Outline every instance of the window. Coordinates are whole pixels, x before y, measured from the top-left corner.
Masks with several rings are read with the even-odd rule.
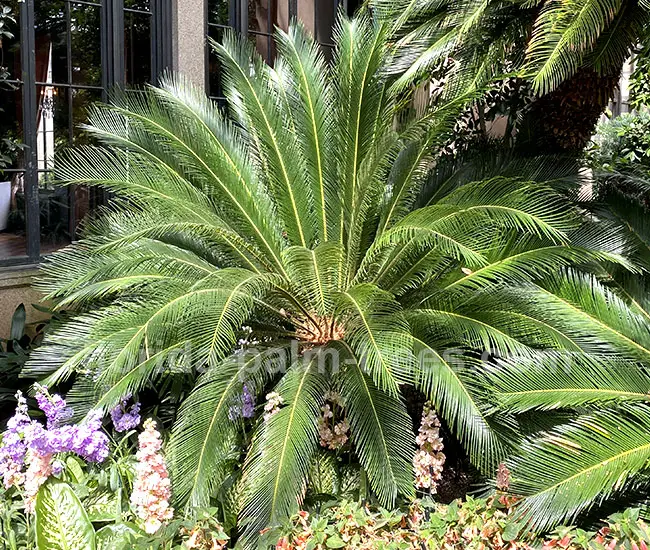
[[[275,54],[275,47],[273,33],[276,26],[287,30],[290,19],[299,18],[328,54],[332,47],[332,31],[338,10],[342,9],[349,13],[359,4],[353,0],[208,0],[207,35],[219,43],[226,28],[232,28],[246,35],[266,62],[272,65]],[[207,51],[207,87],[209,96],[222,102],[223,98],[221,92],[218,59],[208,42]]]
[[[107,90],[116,85],[132,88],[154,81],[161,70],[170,64],[170,34],[166,25],[169,18],[167,0],[14,0],[9,3],[15,17],[10,30],[14,38],[2,41],[0,65],[6,67],[10,75],[0,94],[0,107],[4,110],[0,123],[0,134],[5,137],[1,151],[6,165],[0,185],[0,265],[38,262],[42,256],[75,239],[79,222],[103,200],[101,191],[80,186],[61,188],[52,185],[55,152],[66,146],[88,143],[90,139],[79,125],[85,121],[88,108],[92,103],[106,98]]]

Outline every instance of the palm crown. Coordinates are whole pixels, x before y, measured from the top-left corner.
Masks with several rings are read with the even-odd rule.
[[[618,76],[623,63],[645,35],[650,18],[650,7],[647,2],[589,0],[517,2],[483,1],[441,2],[430,0],[371,0],[370,4],[379,18],[388,22],[401,50],[404,63],[396,65],[406,70],[401,78],[403,85],[425,75],[443,61],[450,58],[461,67],[471,66],[480,80],[514,71],[530,78],[535,92],[542,94],[552,91],[582,68],[587,68],[599,74]]]
[[[280,55],[272,69],[232,34],[218,49],[225,76],[226,114],[180,78],[168,78],[160,87],[121,96],[92,112],[88,129],[101,144],[71,149],[58,163],[58,177],[68,184],[103,185],[115,194],[110,208],[86,226],[84,238],[49,259],[40,283],[59,308],[73,309],[77,315],[52,334],[33,356],[27,369],[52,384],[74,378],[69,400],[80,406],[109,409],[124,395],[186,372],[187,367],[202,371],[173,428],[169,449],[175,496],[179,505],[204,506],[225,478],[238,426],[228,415],[244,386],[260,396],[272,388],[283,398],[279,412],[256,421],[235,500],[249,541],[264,527],[287,517],[304,495],[311,463],[318,449],[318,418],[328,389],[340,393],[350,428],[351,443],[376,497],[386,506],[414,493],[412,466],[414,435],[401,392],[405,385],[413,386],[431,400],[478,468],[490,475],[502,459],[514,430],[513,417],[496,413],[479,375],[485,349],[492,355],[515,353],[532,358],[534,348],[597,351],[601,348],[582,312],[565,297],[604,261],[624,263],[613,251],[618,238],[603,244],[596,223],[588,223],[548,184],[504,177],[468,182],[455,177],[432,186],[423,183],[463,97],[402,127],[393,119],[400,97],[387,72],[392,56],[384,29],[361,17],[338,24],[334,60],[328,66],[317,46],[298,25],[276,35]],[[237,350],[244,325],[253,333]],[[569,329],[572,319],[580,319],[580,330]]]

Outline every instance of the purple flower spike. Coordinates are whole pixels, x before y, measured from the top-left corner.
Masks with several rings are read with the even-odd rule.
[[[65,401],[59,394],[50,395],[46,387],[39,387],[38,391],[35,396],[39,407],[45,414],[47,419],[47,425],[48,429],[56,428],[68,422],[73,417],[73,409],[67,406]]]
[[[136,402],[127,410],[127,403],[132,398],[130,394],[121,399],[119,404],[110,411],[112,421],[117,432],[124,432],[135,428],[139,425],[141,420],[140,414],[140,403]]]
[[[251,393],[247,385],[245,383],[243,386],[242,394],[237,397],[234,405],[231,406],[229,410],[229,420],[234,421],[241,417],[241,418],[248,419],[254,417],[255,403],[255,397]]]
[[[3,436],[0,448],[0,472],[5,488],[21,485],[24,479],[22,471],[25,463],[27,448],[25,433],[31,429],[32,423],[28,415],[27,402],[20,391],[16,393],[16,398],[18,402],[15,413],[7,422],[7,429]]]
[[[242,400],[242,417],[248,419],[254,417],[255,402],[255,398],[250,392],[248,387],[245,383],[243,387]]]

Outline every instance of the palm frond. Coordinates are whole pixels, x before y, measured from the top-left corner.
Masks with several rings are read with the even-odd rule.
[[[600,35],[613,20],[623,5],[622,0],[573,0],[569,2],[552,1],[545,5],[535,24],[527,52],[529,68],[534,74],[533,85],[538,93],[544,94],[553,90],[564,80],[573,75],[583,61],[585,55],[593,49]]]
[[[225,34],[223,44],[212,42],[224,67],[224,94],[228,98],[230,110],[237,121],[247,130],[249,146],[254,147],[260,157],[270,189],[274,196],[290,243],[306,246],[313,244],[316,221],[314,217],[313,198],[302,174],[301,157],[294,132],[285,132],[283,112],[273,87],[272,69],[268,67],[250,45],[232,32]]]
[[[174,499],[188,510],[207,506],[223,474],[223,460],[234,445],[233,438],[238,426],[230,417],[231,409],[237,405],[237,398],[245,384],[253,395],[263,387],[269,374],[277,369],[275,362],[283,363],[288,358],[280,356],[279,349],[274,348],[272,353],[267,354],[264,350],[238,353],[213,366],[199,378],[194,389],[179,410],[167,451],[174,487]]]
[[[559,353],[540,352],[531,357],[505,358],[496,360],[497,366],[488,372],[488,379],[494,388],[494,394],[501,407],[517,413],[533,410],[571,409],[589,405],[601,407],[610,402],[610,405],[625,401],[648,402],[650,398],[650,378],[644,368],[635,363],[615,358],[600,358],[581,353]]]
[[[365,284],[350,288],[342,294],[338,312],[347,318],[345,340],[354,351],[355,355],[362,364],[364,370],[381,390],[395,396],[399,393],[398,384],[404,381],[405,373],[411,370],[413,363],[413,343],[408,324],[404,318],[399,303],[394,300],[391,295],[370,284]]]
[[[575,520],[578,514],[588,510],[611,495],[624,491],[635,475],[646,470],[650,455],[650,414],[646,406],[628,406],[623,408],[606,410],[583,416],[569,423],[542,434],[536,434],[524,442],[519,455],[507,463],[512,473],[511,492],[525,497],[518,507],[518,515],[530,528],[543,532],[563,522],[569,523]]]
[[[433,403],[437,411],[467,451],[472,463],[486,474],[491,474],[503,458],[508,447],[507,440],[495,427],[495,419],[490,418],[491,414],[488,395],[480,377],[476,376],[474,368],[479,366],[468,357],[456,354],[447,353],[443,356],[425,342],[429,337],[422,330],[416,342],[416,355],[418,362],[418,367],[414,374],[414,383]]]
[[[345,405],[346,417],[349,421],[351,438],[363,468],[367,474],[372,490],[383,506],[394,506],[398,496],[414,497],[414,486],[412,465],[414,452],[414,438],[411,426],[412,422],[402,401],[377,387],[356,358],[352,350],[348,348],[342,350],[346,357],[345,365],[339,375],[338,386]]]
[[[260,425],[256,431],[244,467],[244,480],[248,488],[241,513],[245,539],[251,546],[262,529],[270,525],[277,525],[297,510],[305,490],[311,463],[318,444],[318,415],[328,386],[326,378],[319,372],[315,360],[305,366],[302,361],[294,364],[276,389],[286,405]]]
[[[299,150],[303,156],[319,229],[319,242],[340,241],[340,236],[343,207],[336,167],[330,160],[334,155],[334,143],[332,139],[334,121],[330,104],[333,100],[331,89],[323,81],[322,75],[326,72],[325,60],[321,48],[309,39],[304,28],[299,23],[291,26],[288,33],[279,30],[277,36],[279,50],[285,63],[283,67],[289,80],[287,84],[291,117],[295,118],[295,126],[304,130],[297,134]]]

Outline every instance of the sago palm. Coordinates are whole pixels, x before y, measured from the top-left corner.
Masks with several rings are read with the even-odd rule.
[[[399,67],[403,72],[400,80],[403,86],[425,76],[442,64],[449,68],[472,67],[478,79],[485,80],[501,75],[516,75],[529,80],[532,89],[540,98],[532,104],[526,127],[548,151],[578,151],[586,145],[600,116],[614,92],[623,64],[634,48],[648,37],[647,30],[650,20],[650,4],[644,1],[592,0],[538,0],[531,2],[504,2],[500,0],[464,0],[457,2],[430,0],[369,0],[377,17],[388,22],[399,49],[403,53]],[[520,132],[519,139],[526,139],[526,132]]]
[[[591,269],[600,261],[619,262],[616,237],[605,243],[596,224],[589,223],[547,184],[503,177],[423,186],[425,176],[465,100],[459,94],[444,107],[406,125],[397,125],[394,114],[400,98],[387,73],[391,58],[385,30],[364,17],[339,22],[333,61],[328,65],[315,43],[297,26],[277,34],[279,57],[271,69],[246,44],[230,34],[218,49],[224,73],[227,114],[180,78],[168,78],[161,87],[117,97],[112,105],[94,109],[87,129],[101,145],[74,148],[57,161],[58,178],[68,184],[103,185],[114,194],[110,208],[86,225],[84,238],[49,259],[39,285],[60,308],[77,311],[77,316],[53,333],[32,357],[27,371],[51,384],[74,380],[68,399],[78,407],[110,409],[125,394],[193,370],[203,372],[179,412],[168,450],[178,508],[206,505],[228,474],[239,424],[228,418],[244,387],[260,399],[273,389],[283,400],[278,412],[256,420],[234,500],[250,545],[261,528],[281,521],[300,504],[319,443],[318,422],[328,389],[340,393],[350,428],[350,441],[374,496],[386,506],[413,495],[414,432],[402,395],[404,385],[415,387],[430,399],[480,471],[490,475],[502,459],[515,429],[510,418],[496,415],[486,390],[476,383],[482,353],[531,355],[533,348],[598,348],[590,334],[560,330],[539,318],[541,311],[498,299],[498,289],[526,291],[530,282],[568,267]],[[567,323],[565,311],[554,321]]]

